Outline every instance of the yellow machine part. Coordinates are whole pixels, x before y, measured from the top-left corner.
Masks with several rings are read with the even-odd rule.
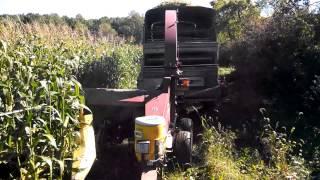
[[[80,125],[80,131],[78,144],[78,148],[74,151],[73,155],[72,174],[72,179],[75,180],[84,180],[91,168],[96,157],[96,152],[95,141],[94,130],[91,124],[93,120],[93,118],[92,114],[84,115],[83,110],[80,113],[79,117]]]
[[[140,161],[145,160],[143,161],[150,160],[155,160],[156,156],[155,155],[155,145],[156,141],[163,145],[165,140],[166,134],[166,128],[164,123],[163,123],[156,125],[152,125],[140,124],[136,122],[135,125],[135,149],[137,160]],[[144,154],[144,156],[142,158],[143,154],[137,152],[136,150],[136,146],[139,141],[150,141],[149,149],[148,154]],[[161,153],[163,147],[162,145],[159,149],[160,153]],[[136,135],[140,133],[140,137]]]

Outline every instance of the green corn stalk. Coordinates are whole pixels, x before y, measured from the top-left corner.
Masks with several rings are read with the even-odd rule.
[[[18,163],[18,174],[11,173],[11,178],[22,179],[63,179],[65,175],[71,172],[68,161],[72,160],[72,154],[76,147],[75,136],[79,129],[78,115],[80,108],[87,108],[84,104],[81,87],[87,85],[84,80],[95,81],[94,70],[100,66],[101,72],[98,76],[102,76],[102,82],[94,82],[97,86],[119,88],[135,88],[139,69],[139,61],[142,54],[141,47],[120,42],[107,42],[99,39],[94,43],[82,38],[72,38],[63,36],[49,37],[41,32],[28,32],[23,24],[15,24],[7,21],[5,26],[1,26],[0,41],[0,164]],[[14,162],[16,158],[18,162]]]

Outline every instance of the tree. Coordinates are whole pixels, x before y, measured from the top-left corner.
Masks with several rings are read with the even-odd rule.
[[[249,0],[239,0],[235,1],[223,0],[211,1],[211,4],[217,12],[217,19],[218,41],[222,43],[235,40],[242,38],[246,30],[246,27],[258,20],[260,17],[260,8],[254,4]]]
[[[103,22],[105,23],[101,23],[99,26],[99,35],[104,36],[113,36],[117,35],[117,31],[116,33],[115,29],[113,29],[110,23]]]
[[[144,17],[142,16],[138,13],[134,11],[133,11],[128,14],[130,15],[124,18],[115,18],[111,19],[111,23],[113,28],[121,35],[127,38],[134,37],[136,42],[139,43],[143,42],[142,41],[142,35],[143,29]]]

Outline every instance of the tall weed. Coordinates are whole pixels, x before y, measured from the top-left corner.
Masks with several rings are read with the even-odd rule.
[[[245,180],[250,179],[303,179],[310,178],[310,171],[307,166],[307,164],[303,158],[300,151],[303,144],[293,141],[289,135],[295,130],[291,128],[289,132],[285,131],[281,132],[279,127],[272,127],[269,117],[263,117],[264,125],[259,138],[262,144],[262,148],[256,147],[236,147],[235,142],[239,135],[239,134],[232,130],[223,128],[220,123],[213,123],[219,125],[215,126],[210,126],[212,118],[203,118],[204,131],[202,135],[202,142],[194,149],[194,159],[198,160],[193,167],[188,169],[187,171],[183,171],[179,168],[173,172],[167,173],[166,178],[169,179],[232,179],[236,180],[241,179]]]

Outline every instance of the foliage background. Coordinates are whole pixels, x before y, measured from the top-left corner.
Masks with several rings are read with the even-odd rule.
[[[213,4],[219,15],[218,25],[220,33],[218,37],[222,44],[221,57],[220,61],[222,65],[233,66],[236,70],[228,76],[229,90],[228,102],[222,103],[220,111],[220,119],[227,125],[244,132],[235,143],[242,147],[259,147],[259,144],[264,144],[264,140],[260,138],[264,127],[260,117],[259,108],[263,107],[268,111],[272,127],[281,127],[281,133],[290,134],[294,141],[303,141],[301,152],[296,149],[290,154],[302,154],[305,159],[310,160],[305,164],[312,169],[311,175],[316,175],[319,171],[319,135],[320,124],[317,118],[319,114],[319,71],[320,66],[319,37],[319,9],[311,6],[308,0],[302,1],[298,0],[294,1],[280,0],[276,1],[258,1],[255,5],[249,1],[226,1],[220,0]],[[267,6],[273,9],[273,14],[269,17],[260,17],[258,12]],[[293,134],[289,132],[294,128]],[[269,138],[268,143],[273,142]],[[264,148],[269,148],[270,144]]]

